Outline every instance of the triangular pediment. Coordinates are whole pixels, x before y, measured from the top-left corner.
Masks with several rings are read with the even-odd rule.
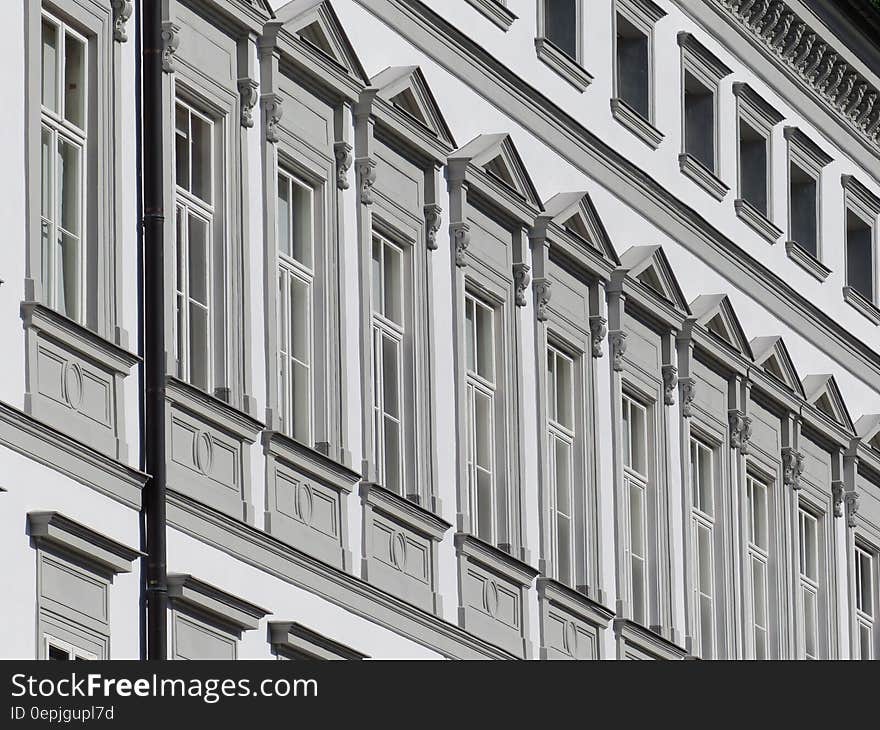
[[[769,375],[779,381],[796,394],[803,396],[801,380],[794,366],[793,362],[781,336],[766,336],[753,339],[750,344],[755,363],[759,366]]]
[[[274,12],[268,0],[237,0],[240,4],[248,6],[259,11],[268,18],[274,18]]]
[[[867,414],[860,417],[855,424],[855,432],[859,439],[872,448],[880,452],[880,414]]]
[[[619,260],[603,223],[588,193],[581,191],[576,192],[558,193],[544,204],[545,217],[565,230],[572,235],[597,251],[614,264],[618,264]]]
[[[541,203],[531,179],[509,134],[502,133],[498,134],[482,134],[452,154],[448,160],[453,161],[459,160],[466,161],[481,169],[490,177],[513,191],[522,198],[540,209]]]
[[[711,334],[725,342],[742,355],[751,360],[753,352],[727,295],[723,294],[715,295],[701,295],[691,302],[690,307],[697,323],[706,328]]]
[[[454,147],[455,143],[451,133],[419,66],[388,67],[372,78],[369,84],[377,89],[377,96],[385,100],[429,130],[450,147]]]
[[[807,402],[815,407],[836,423],[849,431],[853,431],[853,424],[837,384],[833,376],[826,374],[808,375],[803,381],[802,385]]]
[[[620,258],[620,267],[627,270],[628,276],[639,281],[682,312],[688,313],[690,310],[661,245],[647,245],[630,247]]]
[[[344,68],[353,76],[367,84],[367,78],[362,66],[331,4],[326,0],[292,0],[277,11],[276,18],[284,28]]]

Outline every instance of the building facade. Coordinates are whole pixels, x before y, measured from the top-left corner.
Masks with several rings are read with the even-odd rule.
[[[136,658],[146,655],[149,550],[143,505],[155,479],[146,470],[144,267],[151,256],[164,270],[164,444],[167,655],[172,658],[872,659],[880,655],[880,52],[880,11],[859,0],[344,0],[161,0],[163,250],[144,245],[143,142],[150,98],[139,89],[144,10],[138,0],[20,0],[3,9],[12,32],[0,51],[7,102],[0,111],[3,220],[9,227],[0,259],[0,540],[6,560],[0,648],[3,658]]]

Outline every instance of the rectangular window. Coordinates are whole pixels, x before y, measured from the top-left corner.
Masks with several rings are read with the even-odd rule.
[[[748,530],[747,553],[747,576],[750,593],[750,629],[754,659],[768,659],[770,650],[769,641],[769,605],[768,582],[769,544],[768,515],[768,486],[749,474],[747,478],[747,508]]]
[[[87,43],[85,38],[60,20],[44,13],[42,17],[41,35],[41,268],[44,301],[48,306],[75,321],[84,323],[86,312],[85,216],[86,204],[87,101],[88,97]]]
[[[745,120],[740,119],[739,128],[740,197],[749,203],[764,216],[768,217],[768,139]]]
[[[214,350],[213,335],[216,314],[213,293],[214,272],[213,239],[214,222],[213,179],[214,126],[212,121],[185,103],[178,101],[175,108],[175,191],[176,195],[175,342],[180,377],[200,389],[212,392],[215,382],[212,354]]]
[[[803,654],[806,659],[819,659],[819,551],[818,547],[819,537],[819,526],[817,518],[807,510],[799,508],[799,571],[801,620],[803,629]]]
[[[544,16],[543,20],[545,37],[557,47],[574,60],[578,60],[578,0],[543,0]]]
[[[618,13],[616,17],[616,61],[617,97],[625,102],[645,120],[651,120],[650,95],[651,88],[650,79],[650,37],[624,16]]]
[[[873,226],[851,210],[847,210],[846,217],[846,246],[847,268],[847,285],[870,302],[874,302],[874,283]]]
[[[277,232],[278,238],[278,354],[279,400],[282,428],[291,438],[311,446],[313,441],[313,325],[314,271],[313,253],[314,241],[314,192],[311,187],[285,170],[279,169],[278,178]]]
[[[648,537],[647,533],[648,515],[648,438],[647,434],[648,412],[645,406],[625,395],[622,399],[622,437],[625,489],[628,502],[628,554],[629,587],[633,621],[645,625],[648,619]]]
[[[380,236],[374,235],[372,241],[372,334],[374,387],[373,402],[375,456],[379,480],[387,488],[405,497],[405,435],[403,382],[404,378],[404,339],[405,333],[404,310],[403,252],[400,247]]]
[[[690,155],[702,164],[705,168],[714,173],[716,169],[715,150],[715,91],[702,83],[694,74],[686,70],[684,74],[684,152]]]
[[[97,656],[67,642],[50,635],[44,633],[43,637],[44,647],[44,656],[46,660],[53,661],[74,661],[97,660]]]
[[[866,660],[874,659],[874,624],[876,600],[875,587],[874,554],[857,544],[855,548],[854,563],[855,581],[856,624],[858,635],[858,653],[856,658]]]
[[[556,571],[556,578],[567,585],[574,586],[576,566],[574,540],[575,526],[573,504],[573,481],[575,457],[575,403],[574,360],[555,347],[547,346],[547,401],[549,434],[550,522],[552,561]]]
[[[702,442],[692,438],[690,442],[690,464],[692,503],[692,529],[694,584],[694,620],[699,642],[700,657],[710,659],[715,657],[716,638],[715,633],[715,568],[714,561],[715,499],[714,452]]]
[[[467,292],[465,301],[467,444],[467,461],[469,504],[473,530],[478,538],[493,544],[499,536],[499,516],[505,514],[498,492],[496,464],[496,438],[495,421],[497,384],[495,374],[495,309]]]
[[[814,177],[799,167],[796,163],[791,162],[789,172],[790,188],[789,192],[792,241],[813,256],[818,258],[818,183]]]

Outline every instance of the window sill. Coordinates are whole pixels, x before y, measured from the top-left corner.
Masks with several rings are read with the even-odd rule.
[[[456,533],[454,542],[457,555],[472,558],[499,574],[523,587],[527,587],[539,572],[530,565],[495,546],[488,543],[468,533]]]
[[[578,91],[583,93],[593,80],[593,76],[576,61],[558,48],[552,42],[540,37],[535,39],[535,45],[538,58],[558,74]]]
[[[346,465],[319,451],[295,440],[281,432],[267,430],[263,432],[262,439],[266,453],[289,464],[297,469],[307,473],[338,490],[348,494],[362,477]]]
[[[414,502],[399,495],[379,485],[366,482],[362,482],[360,486],[360,495],[363,503],[387,514],[422,535],[435,541],[440,541],[452,525],[437,515]]]
[[[601,593],[588,588],[586,592],[580,590],[576,590],[554,579],[540,576],[535,583],[540,598],[556,603],[583,620],[602,628],[607,628],[616,613],[612,609],[604,605]]]
[[[655,127],[623,99],[613,98],[610,103],[613,117],[621,124],[653,149],[657,149],[665,136],[662,132]]]
[[[647,628],[628,619],[618,618],[612,623],[617,641],[632,647],[654,659],[667,660],[682,659],[688,655],[687,651],[655,630]]]
[[[249,414],[173,376],[167,376],[166,381],[166,397],[174,404],[182,408],[215,427],[237,438],[250,444],[255,442],[264,425]]]
[[[843,297],[846,302],[858,311],[875,325],[880,325],[880,309],[850,286],[843,287]]]
[[[831,269],[827,267],[811,254],[794,241],[786,241],[785,245],[787,255],[798,265],[819,281],[824,282],[831,273]]]
[[[744,199],[740,198],[734,201],[734,205],[737,216],[755,231],[772,244],[776,243],[784,232],[774,224],[750,202]]]
[[[497,0],[467,0],[468,3],[506,33],[517,18],[509,9]]]
[[[680,171],[705,190],[717,200],[723,200],[730,188],[722,181],[717,176],[694,157],[688,153],[683,153],[679,155]]]

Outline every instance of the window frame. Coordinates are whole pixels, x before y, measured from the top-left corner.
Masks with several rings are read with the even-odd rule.
[[[844,190],[843,242],[844,268],[844,300],[876,324],[880,324],[880,308],[878,308],[878,292],[880,292],[880,271],[878,271],[878,236],[880,209],[880,199],[868,190],[866,186],[852,176],[846,174],[841,177]],[[848,220],[850,212],[870,228],[871,246],[871,296],[867,297],[849,284],[849,227]]]
[[[549,9],[548,0],[537,0],[536,7],[537,12],[535,46],[537,58],[560,76],[579,92],[583,92],[593,81],[593,76],[585,69],[584,52],[584,0],[570,0],[574,3],[575,19],[575,51],[574,56],[548,36],[547,13]]]
[[[42,651],[42,658],[45,660],[50,660],[50,648],[53,647],[67,653],[67,660],[86,660],[97,661],[99,657],[93,652],[84,649],[72,643],[59,638],[44,630],[41,635]]]
[[[872,525],[869,529],[858,517],[858,523],[853,531],[852,541],[848,550],[852,562],[851,579],[851,601],[850,624],[853,635],[851,641],[853,659],[861,659],[861,628],[867,628],[870,634],[872,654],[870,658],[875,660],[880,654],[880,638],[878,630],[878,606],[880,606],[880,592],[878,584],[880,577],[880,534]],[[860,569],[856,559],[860,551],[871,559],[871,592],[873,614],[869,615],[859,607],[859,577]]]
[[[773,583],[771,576],[777,569],[775,565],[771,567],[771,560],[778,560],[778,551],[773,550],[774,538],[771,526],[771,516],[774,511],[774,500],[770,494],[776,485],[776,481],[749,463],[746,468],[745,487],[745,502],[744,519],[746,523],[746,531],[743,539],[745,558],[748,568],[748,587],[745,591],[746,643],[751,659],[774,659],[775,638],[773,633],[779,630],[774,627],[772,619],[773,614],[772,607],[771,587]],[[764,603],[765,625],[761,627],[765,634],[765,656],[757,657],[756,633],[760,625],[755,616],[754,574],[752,570],[753,561],[761,562],[764,570]],[[753,541],[752,534],[754,527],[754,511],[751,494],[753,485],[758,485],[763,491],[766,548]]]
[[[797,504],[798,532],[798,558],[797,562],[798,594],[796,603],[799,614],[798,618],[800,635],[798,645],[799,658],[814,659],[826,658],[823,644],[822,619],[823,608],[821,604],[823,599],[822,594],[826,589],[822,581],[823,563],[823,552],[820,545],[824,543],[823,516],[816,514],[813,507],[805,500],[799,499]],[[804,527],[808,520],[812,520],[814,541],[813,554],[815,576],[810,576],[804,569],[805,532]],[[807,647],[808,631],[806,616],[806,605],[804,598],[804,593],[811,593],[814,603],[814,610],[812,635],[813,643],[813,653],[809,652]]]

